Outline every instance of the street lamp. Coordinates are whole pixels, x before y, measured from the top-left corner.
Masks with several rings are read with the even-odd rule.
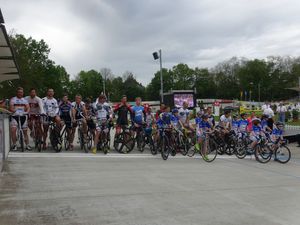
[[[163,96],[163,83],[162,68],[162,53],[161,48],[158,52],[154,52],[153,55],[154,60],[160,59],[160,74],[161,90],[161,103],[165,102],[164,101]]]

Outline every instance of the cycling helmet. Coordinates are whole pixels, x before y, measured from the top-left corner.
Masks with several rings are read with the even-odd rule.
[[[177,108],[174,108],[172,111],[173,115],[174,114],[179,112]]]
[[[255,119],[254,117],[251,121],[253,122],[256,121],[261,122],[261,120],[260,119],[255,117]]]
[[[281,128],[285,127],[284,126],[284,123],[280,121],[278,121],[275,123],[276,127]]]
[[[208,119],[209,117],[209,115],[207,114],[203,114],[202,117],[202,119]]]

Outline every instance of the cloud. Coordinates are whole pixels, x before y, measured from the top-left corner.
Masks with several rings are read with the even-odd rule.
[[[17,32],[32,36],[37,39],[45,39],[51,48],[51,57],[57,63],[65,66],[68,72],[73,76],[83,69],[98,69],[109,66],[116,75],[120,75],[127,70],[132,71],[142,83],[147,84],[159,67],[158,62],[153,60],[151,53],[161,48],[163,52],[163,59],[164,67],[171,67],[176,64],[182,62],[194,67],[211,67],[224,60],[234,56],[253,58],[257,57],[264,58],[270,55],[300,55],[300,18],[298,14],[300,2],[295,0],[268,0],[264,1],[256,0],[234,0],[225,2],[221,0],[155,0],[147,1],[125,0],[91,0],[83,1],[67,0],[63,1],[55,0],[50,1],[42,0],[38,4],[32,0],[7,0],[1,5],[8,29],[14,28]]]

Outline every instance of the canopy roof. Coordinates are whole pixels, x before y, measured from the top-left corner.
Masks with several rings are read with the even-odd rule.
[[[0,8],[0,82],[7,80],[19,79],[19,72],[18,67],[16,63],[12,48],[4,25],[4,21],[1,10]]]

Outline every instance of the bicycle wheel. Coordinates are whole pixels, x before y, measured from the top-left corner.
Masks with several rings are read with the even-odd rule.
[[[67,132],[65,132],[63,140],[64,142],[64,147],[67,152],[68,149],[69,151],[70,145]]]
[[[82,130],[79,130],[80,142],[80,146],[82,150],[84,150],[85,153],[88,153],[87,143],[86,143],[84,135]]]
[[[150,151],[152,155],[156,155],[157,154],[157,150],[155,146],[154,141],[151,135],[148,134],[147,136],[149,148],[150,148]]]
[[[255,148],[255,157],[257,161],[261,163],[265,163],[269,162],[272,156],[272,150],[268,147],[270,146],[264,145],[260,145],[258,144]]]
[[[207,162],[212,162],[216,159],[218,152],[218,146],[216,142],[214,140],[210,139],[209,138],[208,143],[206,147],[206,152],[204,146],[202,147],[201,152],[202,159]],[[207,141],[207,139],[204,143],[203,145],[207,143],[205,143]]]
[[[50,141],[51,145],[56,152],[60,152],[62,148],[61,141],[59,139],[59,135],[58,130],[57,132],[54,128],[52,131],[51,129],[50,136]]]
[[[25,150],[24,145],[24,135],[22,130],[19,130],[19,141],[22,153],[23,151],[24,153],[24,148]]]
[[[188,150],[187,155],[187,156],[192,157],[195,155],[196,151],[195,147],[192,147]]]
[[[246,157],[247,152],[246,151],[246,147],[245,142],[244,144],[242,140],[239,140],[236,145],[236,147],[235,154],[238,159],[242,159]]]
[[[281,145],[280,147],[276,149],[275,154],[275,160],[279,162],[280,163],[284,164],[288,162],[289,162],[289,161],[291,157],[291,153],[290,149],[286,146],[285,145]]]
[[[144,148],[143,150],[143,145],[142,147],[144,140],[143,142],[143,137],[142,132],[139,132],[136,137],[136,141],[137,147],[140,152],[143,152]]]
[[[93,136],[90,130],[87,132],[87,148],[90,150],[92,148],[93,140]]]
[[[167,160],[170,153],[170,148],[168,139],[165,135],[162,139],[161,148],[162,148],[161,151],[161,155],[163,159],[163,160]]]

